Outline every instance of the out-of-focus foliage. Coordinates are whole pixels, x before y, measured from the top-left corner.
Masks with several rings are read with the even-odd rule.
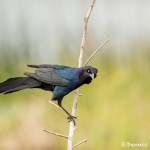
[[[88,139],[88,142],[81,145],[75,149],[84,149],[89,150],[93,149],[114,150],[123,149],[121,142],[140,143],[144,142],[149,144],[150,138],[150,78],[150,53],[149,49],[150,45],[140,43],[133,45],[133,53],[123,56],[118,55],[112,52],[114,47],[108,48],[110,49],[103,48],[103,52],[99,53],[93,58],[89,64],[99,69],[97,78],[89,85],[85,85],[79,89],[83,96],[79,98],[77,112],[77,127],[74,137],[74,144],[86,138]],[[41,130],[46,129],[66,135],[68,134],[69,124],[67,123],[66,114],[59,109],[55,107],[48,102],[51,98],[51,94],[52,93],[36,89],[31,90],[26,90],[6,95],[0,95],[0,149],[5,150],[34,150],[32,149],[41,150],[51,150],[66,149],[67,143],[66,139],[60,138],[44,132]],[[39,63],[36,58],[31,61],[27,51],[25,49],[25,53],[21,55],[19,53],[4,53],[0,57],[0,83],[10,77],[22,76],[23,71],[32,71],[32,69],[26,67],[26,63]],[[59,63],[71,66],[77,65],[77,60],[78,56],[76,51],[74,55],[65,47],[58,55]],[[64,98],[63,103],[64,107],[71,112],[73,97],[74,93],[73,92]],[[85,56],[89,55],[91,52],[85,51]],[[129,149],[132,147],[127,147],[124,149]]]
[[[88,24],[88,31],[83,62],[85,62],[92,52],[92,50],[97,48],[101,43],[109,37],[112,41],[106,46],[93,58],[89,64],[99,69],[97,78],[89,85],[85,85],[80,88],[80,92],[85,96],[79,97],[77,112],[77,127],[74,137],[74,145],[87,137],[88,142],[83,144],[76,148],[82,150],[117,150],[124,149],[128,150],[133,149],[149,149],[150,142],[150,59],[150,32],[149,28],[150,24],[149,14],[150,10],[149,7],[150,1],[130,0],[121,1],[115,0],[102,0],[96,2]],[[25,64],[39,64],[43,63],[60,64],[72,66],[77,66],[81,39],[83,27],[83,20],[90,5],[91,1],[84,1],[80,0],[70,1],[64,1],[60,0],[54,1],[34,1],[30,0],[30,5],[28,1],[14,0],[10,1],[4,0],[0,0],[0,82],[12,77],[23,76],[23,72],[28,71],[33,71],[32,68],[27,68]],[[43,129],[51,130],[66,135],[68,134],[69,126],[66,119],[67,115],[59,109],[48,102],[52,95],[52,93],[36,89],[26,90],[6,95],[0,94],[0,150],[65,150],[67,147],[67,140],[44,132]],[[63,102],[63,106],[71,113],[74,91],[64,98]],[[147,143],[148,147],[122,147],[121,142],[140,143]]]

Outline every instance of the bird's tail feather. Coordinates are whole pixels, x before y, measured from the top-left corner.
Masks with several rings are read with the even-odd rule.
[[[5,94],[14,92],[24,89],[31,88],[35,88],[40,86],[41,84],[41,82],[36,80],[37,79],[35,79],[28,77],[19,77],[15,78],[11,78],[1,83],[0,84],[0,93],[4,93]]]

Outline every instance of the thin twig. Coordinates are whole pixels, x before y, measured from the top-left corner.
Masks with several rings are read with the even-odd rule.
[[[86,139],[82,141],[73,146],[73,148],[74,148],[83,143],[83,142],[87,142],[87,139]]]
[[[78,96],[83,96],[83,94],[79,94]]]
[[[87,13],[86,18],[84,18],[84,25],[82,39],[81,45],[79,58],[78,61],[78,66],[79,68],[82,67],[82,61],[85,44],[87,31],[87,24],[91,13],[94,5],[96,1],[97,0],[93,0],[93,1]],[[68,138],[68,150],[72,150],[73,137],[74,133],[74,125],[73,121],[70,121],[69,135]],[[76,112],[78,99],[79,93],[79,89],[76,89],[75,92],[73,104],[72,111],[72,115],[75,116]]]
[[[84,65],[85,67],[87,65],[92,58],[98,51],[99,50],[106,44],[111,40],[108,40],[106,41],[97,48],[88,59]]]
[[[67,136],[57,133],[51,131],[43,130],[44,131],[48,133],[50,133],[57,136],[63,137],[68,139],[68,136]]]
[[[78,66],[79,68],[82,67],[82,61],[83,55],[85,44],[87,32],[87,24],[91,13],[93,8],[96,1],[97,0],[93,0],[93,1],[88,11],[86,18],[84,18],[84,27],[83,32],[81,45],[79,58],[78,61]]]
[[[74,129],[74,132],[77,128],[76,126]]]
[[[63,109],[54,103],[50,101],[49,102],[58,108],[62,110]]]

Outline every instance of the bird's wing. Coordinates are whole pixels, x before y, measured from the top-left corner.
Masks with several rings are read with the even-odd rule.
[[[54,85],[67,86],[69,82],[70,81],[64,78],[55,71],[55,69],[51,68],[37,68],[35,71],[35,73],[23,73],[28,76],[36,79],[47,84]]]
[[[61,69],[68,68],[68,66],[58,65],[44,64],[40,64],[42,65],[27,65],[28,67],[37,68],[51,68],[60,70]]]

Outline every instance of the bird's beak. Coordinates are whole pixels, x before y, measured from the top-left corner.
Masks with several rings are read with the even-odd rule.
[[[91,75],[90,73],[90,77],[92,78],[93,81],[94,77],[94,73],[93,73]]]
[[[96,78],[97,74],[94,74],[94,78]]]

